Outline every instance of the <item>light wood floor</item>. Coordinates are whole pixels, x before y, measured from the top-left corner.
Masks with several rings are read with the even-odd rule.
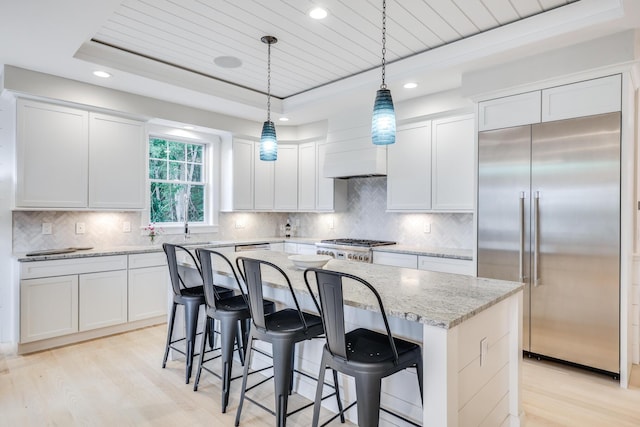
[[[233,426],[239,391],[240,380],[232,382],[231,398],[227,413],[221,415],[219,399],[220,393],[219,380],[205,371],[198,392],[192,392],[192,384],[184,384],[184,363],[179,361],[169,362],[166,369],[161,368],[166,326],[162,325],[84,343],[24,356],[9,355],[5,348],[0,354],[0,426]],[[620,389],[617,382],[605,377],[543,362],[525,360],[523,368],[523,403],[526,427],[551,426],[640,426],[640,373],[636,368],[630,389]],[[274,418],[247,401],[243,414],[241,426],[274,426]],[[308,426],[312,410],[308,409],[288,419],[289,427]],[[302,400],[294,397],[291,406],[299,405]]]

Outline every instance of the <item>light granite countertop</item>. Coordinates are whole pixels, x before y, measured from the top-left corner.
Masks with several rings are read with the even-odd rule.
[[[26,252],[14,253],[13,256],[20,262],[25,262],[92,257],[99,256],[122,255],[158,252],[162,251],[162,244],[152,245],[107,247],[100,247],[89,250],[79,250],[75,252],[60,254],[31,256],[27,256]],[[403,245],[391,245],[372,249],[376,252],[390,252],[467,260],[472,260],[472,250],[466,249],[419,247]],[[196,246],[209,247],[215,247],[232,246],[245,244],[276,243],[286,242],[306,244],[314,244],[323,239],[316,237],[296,237],[284,239],[280,237],[250,239],[206,241],[192,241],[185,243],[178,243],[190,247]]]
[[[448,329],[459,324],[523,289],[523,283],[473,277],[469,276],[363,263],[357,263],[339,260],[332,260],[323,268],[349,273],[360,277],[371,283],[379,292],[388,315],[406,319],[441,328]],[[296,268],[288,258],[288,254],[274,251],[251,251],[231,254],[233,258],[240,256],[265,260],[280,266],[287,273],[296,291],[308,293],[303,277],[303,271]],[[345,304],[367,310],[378,311],[377,304],[371,293],[355,287],[345,287]],[[275,288],[286,288],[286,283],[281,276],[274,271],[264,268],[263,279]]]
[[[420,247],[395,244],[397,245],[390,245],[386,246],[374,247],[372,251],[379,252],[387,252],[426,256],[466,260],[473,261],[473,251],[470,249],[448,248],[432,247]]]

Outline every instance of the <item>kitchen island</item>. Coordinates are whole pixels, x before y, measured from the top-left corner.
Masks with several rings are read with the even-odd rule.
[[[370,282],[379,292],[390,320],[393,333],[422,344],[424,361],[424,405],[421,404],[414,372],[403,372],[383,382],[383,405],[391,406],[427,426],[467,426],[520,425],[521,401],[520,391],[522,284],[460,275],[336,260],[331,260],[324,268],[354,274]],[[345,288],[346,321],[352,325],[381,329],[374,312],[378,307],[371,295],[357,290]],[[289,276],[296,291],[302,295],[302,304],[309,309],[313,307],[303,277],[303,271],[296,269],[288,258],[288,254],[274,251],[254,251],[228,254],[232,259],[242,256],[269,261],[283,268]],[[321,343],[310,341],[298,354],[297,365],[315,375],[318,369]],[[265,269],[262,276],[272,292],[264,296],[290,305],[283,277]],[[313,387],[298,383],[297,392],[313,398]],[[347,400],[354,400],[353,389],[343,381],[340,386],[347,387],[343,395]]]

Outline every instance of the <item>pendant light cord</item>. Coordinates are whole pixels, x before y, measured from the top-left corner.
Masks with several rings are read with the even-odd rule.
[[[271,94],[270,89],[271,85],[270,80],[271,82],[271,43],[268,43],[268,71],[267,75],[268,79],[268,85],[267,90],[268,94],[267,103],[267,121],[271,121],[270,118],[270,112],[271,100],[270,102]]]
[[[386,0],[383,0],[382,5],[382,80],[381,89],[386,89],[385,78],[385,68],[386,62],[385,58],[386,54]]]

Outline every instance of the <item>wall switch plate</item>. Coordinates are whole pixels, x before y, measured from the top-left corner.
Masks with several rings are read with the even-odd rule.
[[[84,234],[85,232],[85,223],[83,222],[77,222],[75,226],[76,232],[76,234]]]
[[[42,223],[42,234],[45,235],[51,235],[52,233],[52,223]]]
[[[125,233],[127,233],[131,232],[131,223],[128,221],[126,221],[122,223],[122,231]]]
[[[427,222],[425,222],[423,228],[424,233],[430,233],[431,231],[431,224]]]

